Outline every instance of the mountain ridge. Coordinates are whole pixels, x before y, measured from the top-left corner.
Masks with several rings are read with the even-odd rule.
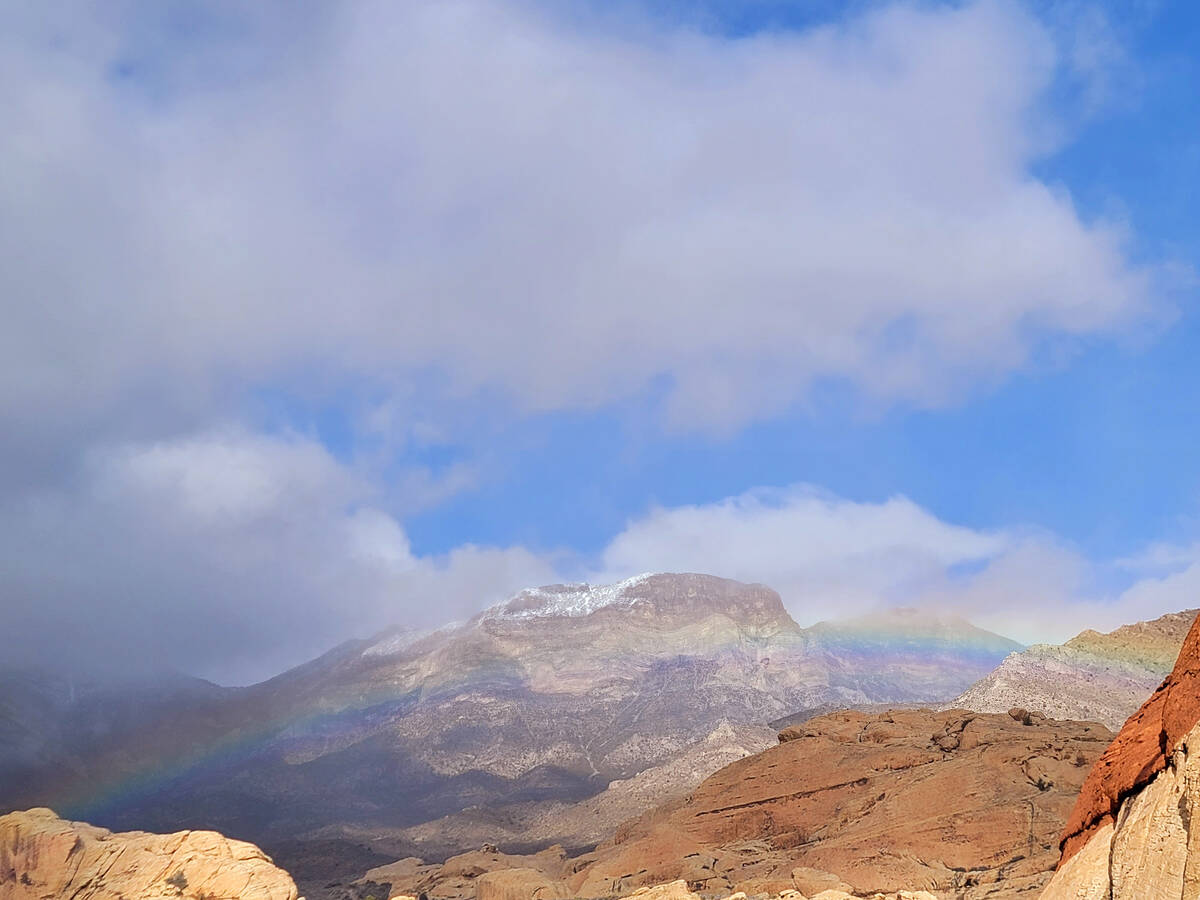
[[[426,633],[391,627],[366,640],[346,642],[306,664],[207,704],[164,699],[162,715],[123,741],[119,734],[72,768],[34,774],[0,798],[7,806],[47,805],[107,827],[164,830],[203,826],[271,848],[293,844],[308,834],[414,834],[411,829],[475,806],[510,822],[561,822],[559,834],[536,828],[538,840],[583,841],[630,812],[628,803],[596,800],[603,820],[589,831],[569,822],[572,808],[645,771],[692,772],[682,760],[720,726],[757,727],[791,713],[830,705],[943,701],[963,690],[1019,644],[965,624],[951,624],[919,641],[905,627],[879,629],[879,617],[801,629],[769,587],[698,574],[659,573],[604,587],[563,584],[522,593],[465,621]],[[438,858],[462,850],[466,834],[448,826],[443,834],[425,828],[416,846],[389,849]],[[652,802],[679,785],[650,777],[639,802]],[[727,743],[722,762],[741,750]]]
[[[1125,625],[1105,634],[1088,629],[1061,645],[1037,644],[1006,657],[999,666],[950,702],[945,708],[961,707],[982,712],[1003,712],[1015,706],[1041,712],[1053,718],[1095,720],[1116,731],[1171,670],[1188,631],[1197,616],[1197,610],[1185,610],[1146,621]]]

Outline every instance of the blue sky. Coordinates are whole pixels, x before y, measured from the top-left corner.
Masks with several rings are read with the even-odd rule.
[[[1030,368],[947,409],[862,409],[853,394],[833,389],[814,403],[719,439],[665,436],[648,424],[646,411],[606,410],[592,416],[552,416],[521,423],[520,450],[499,462],[507,478],[414,519],[409,528],[416,546],[437,552],[461,542],[464,522],[477,529],[471,539],[493,542],[517,539],[551,547],[562,539],[593,552],[645,505],[711,502],[754,486],[810,482],[855,500],[878,501],[901,492],[945,518],[980,528],[997,528],[1013,522],[1036,523],[1064,536],[1095,557],[1115,556],[1167,535],[1193,540],[1200,501],[1200,477],[1192,451],[1200,434],[1200,332],[1193,286],[1185,279],[1176,295],[1177,317],[1163,332],[1118,344],[1072,346],[1066,358]],[[1103,14],[1123,57],[1112,78],[1129,77],[1082,118],[1074,107],[1082,89],[1068,77],[1055,89],[1071,129],[1061,148],[1035,167],[1042,178],[1061,184],[1085,217],[1117,210],[1130,227],[1137,255],[1193,266],[1200,257],[1200,226],[1195,215],[1200,179],[1200,81],[1200,11],[1188,4],[1029,4],[1031,10],[1056,26],[1073,15]],[[667,3],[650,5],[655,16],[735,35],[824,24],[876,4],[768,3]]]
[[[948,409],[860,410],[854,397],[833,389],[829,398],[723,439],[666,438],[635,413],[633,425],[616,409],[592,416],[547,417],[521,426],[537,436],[500,465],[511,475],[491,487],[420,516],[409,525],[416,546],[440,552],[461,541],[463,523],[473,523],[476,541],[524,540],[551,547],[560,539],[593,551],[648,503],[672,504],[710,502],[755,486],[810,482],[855,500],[878,501],[901,492],[946,519],[985,529],[1017,522],[1036,523],[1066,537],[1100,559],[1167,536],[1193,540],[1200,501],[1200,474],[1193,451],[1200,436],[1200,330],[1193,287],[1185,282],[1176,296],[1178,317],[1164,332],[1129,344],[1072,347],[1068,359],[1033,367]],[[1081,89],[1069,81],[1059,87],[1072,129],[1059,150],[1036,167],[1042,177],[1062,184],[1084,216],[1099,216],[1118,208],[1131,229],[1137,253],[1149,259],[1171,258],[1186,266],[1200,262],[1200,115],[1199,10],[1187,3],[1103,4],[1030,4],[1030,9],[1049,20],[1102,11],[1125,58],[1114,77],[1130,77],[1080,121],[1071,107]],[[655,15],[736,35],[824,24],[873,4],[771,3],[664,3],[651,6]]]
[[[7,12],[0,50],[8,128],[0,147],[0,248],[9,328],[0,396],[0,522],[10,617],[30,654],[133,651],[187,668],[224,681],[247,681],[394,622],[434,627],[546,579],[615,579],[647,569],[693,568],[774,585],[800,621],[903,603],[947,608],[1024,640],[1055,639],[1193,605],[1200,577],[1198,228],[1194,213],[1200,176],[1200,12],[1181,2],[649,2],[541,4],[525,0],[339,6],[129,3],[67,18],[48,10]]]

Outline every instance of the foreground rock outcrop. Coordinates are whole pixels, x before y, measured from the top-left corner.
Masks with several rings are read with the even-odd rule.
[[[1188,610],[1125,626],[1105,634],[1088,629],[1062,645],[1035,645],[1007,657],[998,667],[950,703],[947,708],[963,708],[986,712],[1003,712],[1015,706],[1037,711],[1054,718],[1098,721],[1116,731],[1171,670],[1185,638],[1197,615],[1197,610]]]
[[[172,897],[201,898],[208,900],[297,900],[297,890],[290,876],[271,862],[256,846],[207,831],[187,831],[166,835],[139,832],[115,833],[83,823],[65,821],[47,809],[33,809],[0,817],[0,900],[147,900]]]
[[[1200,897],[1200,828],[1193,831],[1192,823],[1200,812],[1200,625],[1191,627],[1171,674],[1128,722],[1089,774],[1061,840],[1062,857],[1058,872],[1043,896],[1045,900],[1193,900]]]
[[[776,892],[797,866],[834,873],[859,893],[922,889],[962,898],[997,896],[998,885],[1011,895],[1042,886],[1049,878],[1058,857],[1057,837],[1088,770],[1112,736],[1099,724],[1055,721],[1024,713],[992,715],[955,711],[897,710],[875,716],[847,711],[818,718],[781,734],[781,745],[731,765],[712,776],[682,802],[656,810],[622,829],[583,865],[572,883],[583,896],[619,893],[627,887],[681,877],[706,891]]]

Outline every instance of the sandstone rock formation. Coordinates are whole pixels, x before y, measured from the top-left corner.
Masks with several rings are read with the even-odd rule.
[[[1038,711],[1055,718],[1098,721],[1116,731],[1171,670],[1186,634],[1196,618],[1197,610],[1187,610],[1150,621],[1124,626],[1104,635],[1089,629],[1062,645],[1035,645],[1008,657],[993,671],[946,706],[986,712],[1001,712],[1016,706]]]
[[[773,590],[711,576],[647,575],[609,586],[557,585],[529,590],[465,622],[424,634],[396,628],[367,641],[352,642],[265,683],[247,688],[180,691],[118,727],[89,729],[78,739],[75,706],[64,691],[63,728],[41,721],[15,752],[21,777],[0,778],[0,811],[43,804],[112,828],[162,830],[205,826],[252,839],[309,885],[323,879],[307,862],[318,854],[332,863],[340,880],[350,876],[349,860],[420,856],[437,859],[492,840],[523,848],[557,841],[582,850],[610,831],[617,821],[688,787],[704,774],[690,760],[721,765],[737,756],[693,749],[723,727],[734,729],[733,754],[758,748],[750,729],[790,713],[827,704],[944,702],[988,671],[1018,645],[960,621],[903,612],[801,629]],[[17,715],[34,715],[37,693],[21,689]],[[115,698],[88,708],[98,727]],[[0,722],[6,694],[0,683]]]
[[[1058,835],[1087,772],[1113,736],[1099,724],[1054,721],[1022,711],[1001,715],[909,709],[872,715],[851,710],[822,716],[781,732],[779,745],[725,767],[684,796],[628,822],[594,852],[573,858],[495,857],[489,864],[535,869],[551,881],[565,883],[571,896],[596,897],[629,894],[635,889],[682,879],[691,890],[709,894],[779,895],[788,889],[810,897],[825,891],[883,892],[926,890],[961,899],[1027,895],[1047,882],[1058,859]],[[452,880],[463,873],[463,857],[446,866],[373,871],[367,875],[404,893],[426,892],[450,900],[469,900],[468,885]]]
[[[678,880],[671,883],[640,888],[621,900],[701,900],[700,895],[692,891],[685,880]],[[902,890],[894,893],[884,893],[876,892],[869,895],[869,900],[939,900],[934,895],[924,891],[908,891]],[[811,895],[811,900],[857,900],[858,895],[839,889],[826,889]],[[787,888],[770,896],[770,900],[809,900],[808,895],[794,889]],[[724,900],[747,900],[747,896],[742,890],[721,898]]]
[[[565,880],[571,864],[562,846],[554,846],[535,854],[523,855],[502,853],[491,845],[476,851],[471,851],[451,857],[441,864],[428,865],[418,858],[408,858],[369,870],[361,881],[391,884],[391,895],[429,896],[444,900],[555,900],[571,896]]]
[[[476,880],[476,900],[559,900],[571,896],[564,882],[550,878],[534,868],[516,868],[485,873]]]
[[[112,832],[83,823],[65,821],[47,809],[33,809],[0,817],[0,900],[146,900],[171,897],[202,898],[209,900],[297,900],[297,890],[291,878],[254,845],[229,839],[215,832],[187,831],[169,835]]]
[[[1059,870],[1043,896],[1047,900],[1161,900],[1200,899],[1200,831],[1193,831],[1192,823],[1200,812],[1200,621],[1191,627],[1171,674],[1128,722],[1089,774],[1061,840],[1062,856]]]

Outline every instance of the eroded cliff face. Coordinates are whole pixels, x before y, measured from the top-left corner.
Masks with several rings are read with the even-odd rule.
[[[291,877],[252,844],[229,839],[213,831],[187,831],[166,835],[139,832],[115,833],[83,823],[65,821],[48,809],[33,809],[0,817],[0,900],[146,900],[177,897],[205,900],[296,900],[298,893]]]
[[[1114,818],[1103,818],[1100,823],[1063,863],[1043,895],[1043,900],[1196,900],[1200,895],[1200,830],[1192,827],[1200,811],[1200,724],[1192,729],[1172,752],[1165,765],[1145,786],[1122,801]]]
[[[1200,829],[1192,829],[1200,808],[1200,625],[1192,625],[1171,673],[1127,723],[1088,775],[1061,841],[1062,855],[1058,871],[1045,892],[1042,900],[1200,900]]]

